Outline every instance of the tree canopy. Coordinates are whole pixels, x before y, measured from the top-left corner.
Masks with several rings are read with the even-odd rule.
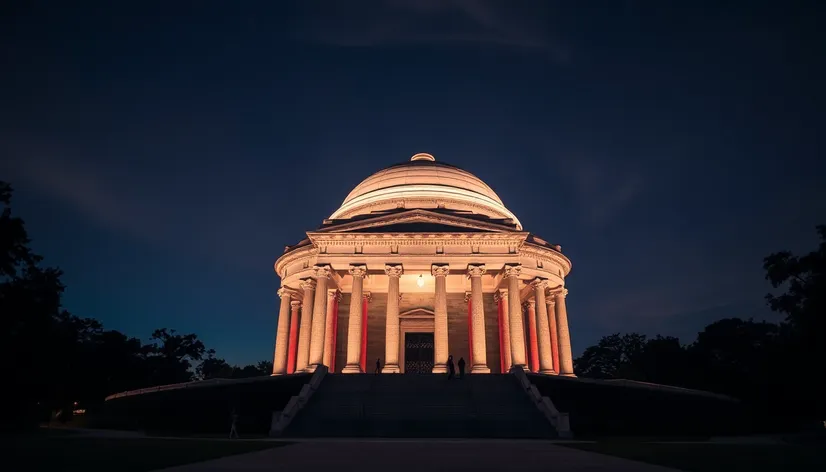
[[[241,367],[230,367],[192,333],[182,334],[173,329],[161,328],[152,332],[148,343],[113,330],[105,330],[97,320],[75,316],[62,307],[61,299],[64,290],[59,269],[42,265],[43,258],[32,251],[23,220],[13,214],[11,205],[13,190],[8,183],[0,182],[0,201],[3,205],[0,221],[0,310],[4,322],[0,328],[0,352],[8,362],[5,377],[14,388],[6,390],[11,396],[11,414],[2,416],[4,425],[18,428],[33,424],[53,410],[71,411],[75,402],[84,407],[102,402],[107,395],[127,390],[214,377],[235,378],[268,375],[271,371],[271,364],[265,361]],[[216,374],[215,365],[226,366],[226,371]]]
[[[826,369],[822,361],[826,356],[826,314],[824,300],[826,292],[826,226],[817,226],[821,242],[816,250],[803,256],[796,256],[787,251],[774,253],[764,259],[766,278],[774,288],[784,290],[779,294],[767,294],[766,301],[771,309],[786,316],[779,324],[732,318],[716,321],[705,327],[691,344],[681,345],[678,339],[658,336],[652,339],[636,333],[614,334],[602,338],[596,345],[588,347],[575,362],[577,375],[595,378],[623,378],[706,390],[731,395],[772,408],[780,408],[821,419],[826,418]]]

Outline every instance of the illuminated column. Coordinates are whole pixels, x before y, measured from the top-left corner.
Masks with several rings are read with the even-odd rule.
[[[556,312],[558,335],[558,341],[560,361],[559,375],[573,377],[575,377],[573,366],[570,337],[567,318],[567,313],[565,300],[568,293],[567,288],[555,294],[556,302]]]
[[[296,371],[302,371],[306,369],[308,365],[312,319],[313,304],[316,282],[312,279],[305,279],[301,281],[301,287],[304,293],[301,311],[301,321],[299,333],[298,350],[296,358]]]
[[[558,334],[555,310],[555,299],[553,294],[546,297],[547,310],[549,323],[549,329],[551,344],[553,365],[556,372],[558,374],[560,366],[559,360],[558,341]]]
[[[338,325],[339,306],[342,296],[341,291],[338,291],[336,296],[334,299],[334,319],[333,332],[332,349],[331,368],[331,372],[335,372],[336,361]]]
[[[467,305],[467,321],[468,343],[468,358],[467,363],[472,366],[473,364],[473,331],[472,324],[473,326],[472,317],[472,296],[471,292],[465,292],[465,301]]]
[[[388,277],[388,289],[386,315],[386,336],[385,363],[381,373],[400,373],[399,359],[400,327],[399,321],[400,283],[400,277],[403,273],[403,269],[402,265],[385,265],[385,272]]]
[[[347,361],[342,373],[363,373],[361,366],[362,319],[362,306],[363,286],[364,278],[367,273],[367,269],[365,265],[350,265],[349,272],[352,277],[352,285],[349,316],[348,327],[347,350]]]
[[[537,336],[539,352],[539,372],[543,374],[555,374],[552,352],[547,309],[545,299],[545,291],[547,287],[547,281],[537,278],[531,284],[534,289],[534,294],[536,302]]]
[[[528,342],[530,370],[532,372],[538,372],[539,356],[537,346],[536,316],[535,305],[535,300],[531,299],[524,303],[526,316],[528,325]]]
[[[300,317],[299,312],[301,305],[301,301],[297,300],[291,300],[291,307],[290,338],[287,365],[287,374],[293,374],[296,370],[296,358],[298,346],[298,336]]]
[[[336,321],[335,317],[336,297],[340,296],[338,289],[327,290],[326,314],[323,357],[323,364],[328,367],[329,373],[334,371],[333,359],[335,347],[334,343],[335,333],[335,325]]]
[[[521,272],[521,265],[505,265],[504,271],[508,286],[508,298],[510,329],[512,364],[513,367],[520,367],[527,371],[525,348],[521,310],[519,283],[519,276]]]
[[[498,290],[495,294],[495,298],[500,306],[501,328],[502,346],[500,352],[503,362],[503,373],[508,372],[512,364],[511,344],[510,331],[508,296],[507,290]]]
[[[449,353],[448,338],[448,322],[446,288],[446,277],[449,272],[449,265],[432,265],[431,271],[435,279],[434,325],[434,364],[433,373],[447,373],[447,362]]]
[[[360,360],[361,358],[361,363],[360,367],[363,372],[367,372],[367,361],[368,325],[369,302],[371,299],[371,292],[364,292],[362,299],[362,328],[361,351]]]
[[[290,300],[291,294],[289,290],[282,286],[277,293],[281,299],[278,319],[274,354],[272,375],[283,375],[287,373],[287,359],[289,343],[290,319]]]
[[[467,269],[467,274],[471,281],[471,300],[472,322],[472,373],[491,373],[486,361],[486,346],[485,325],[481,276],[485,273],[486,269],[481,263],[476,265],[469,265]]]
[[[312,373],[318,366],[323,364],[323,358],[325,341],[327,293],[327,288],[328,278],[331,273],[329,266],[315,266],[313,270],[317,285],[314,300],[309,362],[307,370]]]

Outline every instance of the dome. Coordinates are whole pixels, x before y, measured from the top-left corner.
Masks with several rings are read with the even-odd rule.
[[[457,167],[436,161],[432,155],[424,153],[415,154],[408,162],[391,166],[379,171],[365,179],[350,192],[339,209],[331,215],[329,219],[341,219],[383,210],[398,208],[443,208],[471,212],[491,217],[512,219],[520,230],[521,225],[515,215],[508,210],[493,189],[473,174]]]

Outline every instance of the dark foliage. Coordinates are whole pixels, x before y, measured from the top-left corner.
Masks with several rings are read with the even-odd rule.
[[[786,291],[779,295],[766,295],[769,306],[786,317],[782,323],[758,322],[733,318],[719,320],[705,327],[692,344],[681,346],[676,338],[657,337],[653,339],[634,333],[605,336],[594,346],[589,347],[575,362],[576,370],[583,377],[610,379],[620,378],[686,387],[732,395],[758,407],[773,411],[818,419],[826,418],[826,368],[822,361],[826,356],[826,302],[826,226],[818,226],[821,241],[817,250],[799,257],[787,252],[774,253],[764,259],[765,276],[775,288],[782,288]]]
[[[61,411],[64,418],[76,407],[86,408],[102,402],[107,395],[127,390],[206,378],[201,372],[211,370],[210,363],[227,363],[214,357],[214,351],[208,350],[195,334],[181,334],[166,328],[155,330],[147,344],[116,331],[104,330],[98,320],[76,317],[61,307],[61,299],[64,288],[60,280],[62,274],[59,269],[41,266],[42,258],[31,251],[29,238],[22,219],[13,216],[11,208],[12,187],[0,181],[0,201],[4,204],[0,220],[0,312],[4,318],[0,330],[0,355],[13,361],[8,363],[3,379],[15,388],[5,390],[11,395],[9,414],[2,416],[3,427],[17,429],[34,426],[55,411]],[[235,378],[268,375],[271,371],[271,364],[260,362],[256,365],[228,368],[227,377]],[[207,366],[196,366],[202,359]]]

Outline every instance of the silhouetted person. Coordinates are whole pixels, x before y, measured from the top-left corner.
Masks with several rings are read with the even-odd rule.
[[[231,417],[231,428],[229,438],[232,439],[238,439],[239,437],[236,426],[238,418],[238,415],[235,409],[233,409]]]
[[[448,368],[448,380],[452,379],[453,378],[455,373],[455,369],[452,355],[449,355],[448,362],[447,360]]]
[[[461,356],[457,363],[459,371],[459,379],[463,378],[466,364],[464,359]]]
[[[377,358],[375,371],[374,372],[375,374],[379,374],[381,371],[381,363],[380,358]]]

